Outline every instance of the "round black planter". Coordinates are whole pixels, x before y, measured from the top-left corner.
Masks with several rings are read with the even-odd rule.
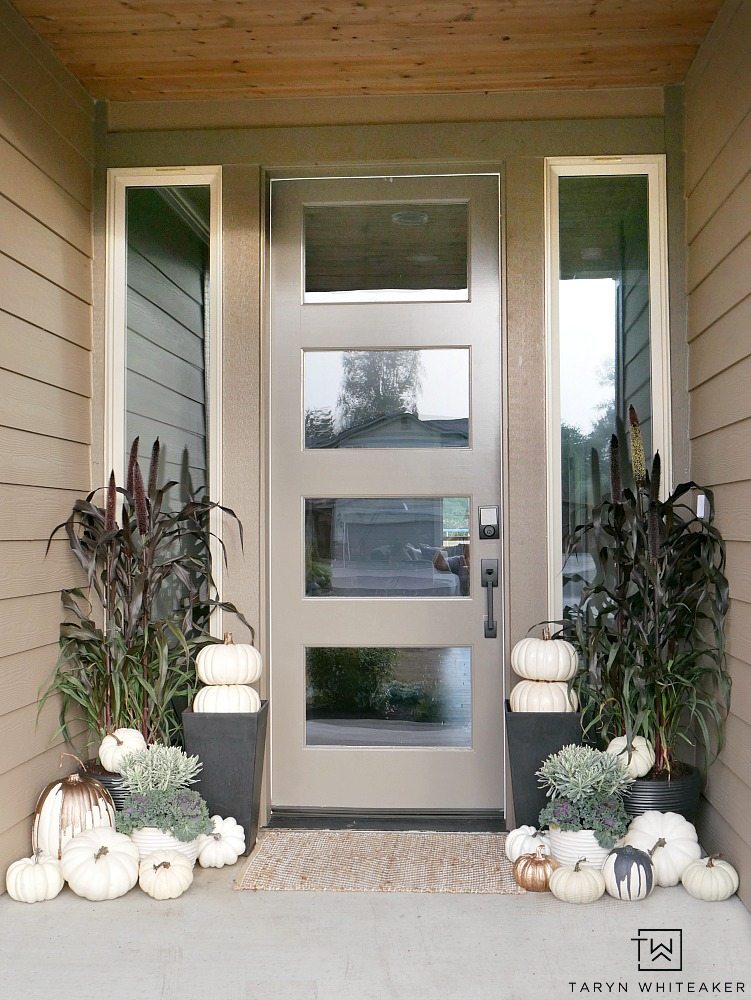
[[[84,767],[79,769],[79,775],[93,778],[105,787],[112,797],[116,810],[122,809],[127,798],[127,794],[120,775],[104,770],[101,765],[93,761],[88,761]]]
[[[702,788],[702,778],[699,770],[691,767],[686,774],[667,780],[649,780],[641,777],[634,781],[624,799],[625,811],[632,816],[637,816],[649,810],[656,810],[662,812],[677,812],[691,822],[695,822]]]

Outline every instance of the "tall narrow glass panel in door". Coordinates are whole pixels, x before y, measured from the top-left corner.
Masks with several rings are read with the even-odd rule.
[[[592,582],[595,562],[587,551],[568,552],[569,533],[588,518],[593,504],[609,490],[609,455],[611,434],[616,433],[623,442],[623,482],[629,483],[627,436],[629,405],[634,407],[641,423],[648,455],[651,451],[651,406],[648,181],[646,175],[563,176],[559,178],[559,343],[561,438],[563,589],[563,607],[577,604],[584,582]]]
[[[305,500],[306,597],[438,597],[455,598],[470,595],[470,502],[468,497],[383,497],[379,498],[309,498]]]

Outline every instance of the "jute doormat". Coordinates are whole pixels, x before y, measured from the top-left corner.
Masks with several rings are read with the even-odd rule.
[[[517,894],[523,892],[514,881],[510,864],[504,854],[505,834],[294,830],[275,829],[262,831],[244,872],[235,883],[235,889],[280,891],[399,892]]]

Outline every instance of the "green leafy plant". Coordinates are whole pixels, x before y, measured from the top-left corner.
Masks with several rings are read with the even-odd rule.
[[[208,630],[211,611],[217,607],[236,614],[251,628],[233,605],[218,600],[212,572],[210,514],[217,507],[238,522],[242,543],[242,527],[233,511],[205,499],[192,499],[173,510],[169,497],[177,482],[157,483],[160,452],[159,440],[154,443],[146,486],[138,462],[138,437],[130,449],[126,488],[118,487],[111,473],[103,508],[94,503],[98,490],[75,502],[67,520],[52,531],[50,541],[63,530],[74,555],[86,575],[86,587],[62,590],[62,602],[66,617],[60,628],[60,650],[54,673],[41,698],[40,709],[53,694],[61,695],[60,732],[68,740],[73,719],[85,721],[94,742],[117,727],[138,728],[149,743],[158,740],[168,744],[180,738],[180,705],[191,701],[197,685],[193,661],[199,649],[212,639]]]
[[[612,848],[616,840],[626,833],[629,821],[622,799],[631,782],[620,761],[612,755],[588,746],[568,745],[547,757],[537,773],[540,785],[546,788],[546,794],[551,800],[542,810],[539,817],[540,826],[556,826],[565,831],[593,830],[600,847]]]
[[[639,423],[632,406],[630,414],[632,488],[622,489],[619,440],[611,438],[611,493],[596,505],[589,521],[574,530],[568,551],[590,551],[597,569],[593,581],[584,581],[581,603],[568,611],[562,632],[580,651],[580,669],[573,682],[581,704],[584,730],[605,742],[625,733],[629,744],[640,734],[653,744],[656,756],[654,773],[670,776],[679,766],[678,751],[682,745],[697,749],[704,762],[710,761],[722,745],[724,721],[729,707],[730,679],[726,668],[724,626],[728,605],[724,541],[714,522],[713,492],[692,482],[680,484],[664,501],[660,499],[660,458],[657,452],[648,474]],[[700,519],[692,509],[691,498],[700,492],[705,496],[708,510]]]
[[[387,701],[389,684],[393,680],[397,654],[395,649],[385,647],[339,648],[316,647],[309,649],[307,656],[307,679],[312,691],[312,707],[315,712],[341,714],[357,714],[383,711]]]

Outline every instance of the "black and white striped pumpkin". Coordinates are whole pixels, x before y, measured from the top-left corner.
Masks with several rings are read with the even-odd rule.
[[[649,853],[630,846],[615,847],[606,858],[602,871],[605,881],[605,888],[609,895],[622,900],[632,901],[644,899],[652,892],[654,885],[654,865]]]

